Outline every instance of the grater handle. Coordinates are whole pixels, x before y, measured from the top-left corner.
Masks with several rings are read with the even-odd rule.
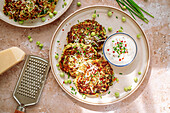
[[[18,106],[15,111],[14,113],[25,113],[25,108],[21,106]]]

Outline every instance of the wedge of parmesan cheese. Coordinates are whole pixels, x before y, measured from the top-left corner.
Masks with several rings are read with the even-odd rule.
[[[17,47],[11,47],[11,48],[1,51],[0,52],[0,75],[7,70],[18,63],[23,60],[25,56],[25,52],[19,48]]]

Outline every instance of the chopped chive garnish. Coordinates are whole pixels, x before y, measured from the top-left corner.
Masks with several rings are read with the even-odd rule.
[[[96,15],[96,10],[94,12]]]
[[[110,94],[110,91],[107,93]]]
[[[68,80],[70,78],[70,74],[68,72]]]
[[[63,3],[62,8],[64,8],[64,4]]]

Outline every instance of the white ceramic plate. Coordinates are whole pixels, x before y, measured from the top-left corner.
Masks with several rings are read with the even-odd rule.
[[[75,99],[80,101],[84,103],[95,105],[106,105],[118,102],[126,98],[136,90],[140,85],[144,79],[148,70],[149,65],[150,61],[150,54],[148,42],[146,36],[144,32],[136,21],[127,14],[120,10],[116,8],[109,6],[91,6],[79,10],[75,12],[66,18],[59,26],[54,34],[51,42],[51,46],[49,55],[51,64],[51,68],[54,76],[58,83],[65,92],[69,95]],[[136,42],[138,47],[138,51],[137,55],[135,59],[130,65],[123,67],[118,67],[112,66],[115,73],[115,77],[119,78],[119,83],[116,83],[112,86],[110,88],[107,93],[104,94],[106,95],[102,95],[102,99],[99,97],[86,97],[86,99],[83,99],[81,94],[77,93],[76,95],[71,93],[71,92],[75,92],[71,90],[70,86],[74,87],[76,89],[75,85],[73,84],[69,85],[63,84],[63,81],[68,78],[67,77],[66,75],[65,78],[61,78],[59,74],[61,72],[56,66],[57,62],[59,61],[55,59],[55,54],[58,53],[60,58],[65,44],[67,44],[66,40],[67,34],[72,26],[78,23],[77,21],[79,20],[81,22],[87,19],[92,19],[92,15],[96,9],[96,11],[98,15],[100,16],[95,19],[99,22],[99,23],[105,27],[107,32],[107,36],[108,36],[116,32],[121,27],[123,27],[123,32],[127,33],[128,34],[134,38]],[[131,86],[132,84],[132,90],[128,92],[124,92],[124,87]],[[116,99],[114,95],[115,91],[120,93],[120,97]],[[113,15],[110,17],[106,16],[108,11],[112,11]],[[126,22],[123,23],[121,19],[122,15],[126,17]],[[112,32],[108,32],[107,28],[112,26],[113,30]],[[136,35],[140,33],[141,35],[141,39],[137,39]],[[138,77],[138,81],[136,84],[134,81],[134,77]],[[139,75],[138,74],[139,70],[143,74]],[[123,72],[123,75],[118,74]],[[112,93],[108,94],[109,90]],[[60,43],[57,42],[59,39]]]
[[[60,17],[70,6],[73,1],[74,0],[65,0],[67,3],[67,5],[62,8],[63,3],[64,4],[63,0],[59,0],[57,4],[55,10],[59,13],[52,18],[52,20],[47,14],[46,19],[46,21],[44,22],[41,21],[41,18],[39,18],[32,20],[28,19],[30,20],[25,21],[23,25],[20,25],[17,21],[16,23],[13,19],[9,19],[9,17],[5,15],[4,15],[3,11],[4,1],[6,0],[0,0],[0,19],[10,24],[18,27],[29,28],[39,27],[50,23],[54,21]]]

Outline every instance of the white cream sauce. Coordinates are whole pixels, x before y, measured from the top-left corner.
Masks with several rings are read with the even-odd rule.
[[[131,62],[135,56],[136,52],[137,52],[136,49],[137,49],[134,41],[132,38],[126,35],[120,34],[116,34],[118,35],[114,35],[111,37],[106,41],[104,49],[105,55],[110,62],[116,65],[125,65]],[[118,42],[120,44],[121,41],[122,43],[121,45],[123,46],[120,48],[116,47]],[[118,52],[113,48],[116,48],[120,50],[124,53],[121,53],[121,55],[119,50],[119,55]],[[125,54],[124,52],[125,49]],[[126,48],[123,48],[124,47]]]

